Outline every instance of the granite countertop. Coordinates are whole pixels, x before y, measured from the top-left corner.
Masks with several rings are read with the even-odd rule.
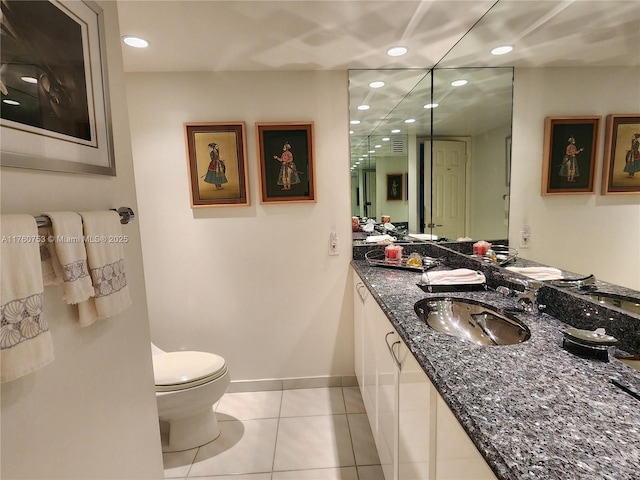
[[[629,382],[640,392],[640,373],[614,358],[609,363],[577,357],[562,349],[562,332],[568,325],[547,314],[517,313],[518,318],[530,328],[531,338],[522,344],[489,347],[470,344],[432,329],[418,318],[412,306],[419,300],[430,297],[454,296],[481,300],[498,308],[515,308],[514,300],[491,291],[449,294],[429,294],[416,287],[421,273],[371,266],[364,260],[354,259],[352,265],[481,453],[499,479],[581,479],[637,480],[640,476],[640,401],[611,383],[610,377],[615,376]]]

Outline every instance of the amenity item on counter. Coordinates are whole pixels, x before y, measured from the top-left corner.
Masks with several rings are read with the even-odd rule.
[[[491,243],[484,241],[479,241],[473,244],[473,254],[476,255],[481,256],[485,256],[486,252],[490,249],[491,249]]]
[[[486,282],[486,276],[481,272],[469,269],[461,268],[459,269],[435,271],[427,272],[423,273],[421,279],[424,284],[431,285],[452,285],[475,284],[482,284]]]
[[[504,267],[508,270],[513,272],[518,273],[538,281],[553,280],[558,280],[563,278],[562,271],[556,268],[552,267],[545,267],[541,266],[537,267],[515,267],[512,266],[508,267]]]
[[[386,223],[390,223],[391,221],[391,217],[388,215],[381,215],[381,223],[385,224]]]
[[[412,252],[408,257],[406,262],[407,266],[422,266],[423,264],[422,256],[416,252]]]
[[[352,218],[352,230],[353,232],[357,232],[360,231],[359,220],[360,219],[356,216],[355,216],[353,217]]]
[[[391,244],[385,248],[385,260],[389,263],[398,263],[398,264],[402,262],[402,257],[403,247],[399,245],[395,245]]]

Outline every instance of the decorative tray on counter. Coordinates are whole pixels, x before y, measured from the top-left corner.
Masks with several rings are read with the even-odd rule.
[[[365,258],[368,262],[370,266],[375,266],[407,270],[419,272],[423,272],[431,268],[433,268],[442,264],[441,259],[425,256],[421,256],[422,261],[422,265],[407,265],[408,255],[403,255],[401,262],[395,262],[387,261],[385,257],[385,250],[371,250],[365,254]]]
[[[492,262],[488,257],[484,256],[472,255],[472,257],[481,259],[483,261],[489,263],[493,263],[500,266],[504,266],[517,259],[518,255],[518,250],[514,248],[506,246],[500,245],[494,245],[490,248],[496,253],[496,262]]]

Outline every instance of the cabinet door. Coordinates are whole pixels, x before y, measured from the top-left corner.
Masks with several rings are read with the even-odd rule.
[[[435,468],[436,414],[436,398],[437,392],[429,379],[404,343],[401,342],[399,356],[401,364],[399,379],[398,478],[400,480],[426,480],[435,478]]]
[[[362,394],[364,396],[363,388],[364,384],[364,329],[363,325],[364,305],[365,300],[369,293],[368,289],[361,280],[359,276],[354,271],[353,278],[353,294],[354,316],[354,362],[356,378]]]
[[[460,479],[471,480],[497,480],[492,471],[440,395],[437,393],[437,424],[436,429],[437,433],[436,448],[436,480],[456,480]]]
[[[365,370],[370,362],[373,366],[371,372],[374,377],[369,389],[370,394],[374,404],[374,414],[370,421],[381,464],[386,480],[396,479],[396,460],[397,404],[398,394],[397,381],[398,371],[389,347],[398,341],[399,337],[386,316],[373,298],[370,296],[365,300],[364,311],[365,344],[370,344],[372,348],[368,357],[365,349]]]

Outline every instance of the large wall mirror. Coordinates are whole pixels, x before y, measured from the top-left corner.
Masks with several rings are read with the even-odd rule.
[[[508,235],[509,171],[512,105],[513,69],[506,68],[460,68],[424,70],[372,70],[350,72],[352,210],[354,216],[377,218],[388,215],[395,223],[407,224],[410,233],[426,233],[453,240],[462,237],[493,239],[506,239]]]
[[[602,196],[598,190],[592,196],[541,197],[540,188],[544,116],[596,114],[604,120],[608,114],[640,112],[640,54],[640,7],[637,2],[620,0],[499,0],[432,69],[410,70],[350,71],[350,119],[361,123],[351,125],[353,215],[378,218],[388,214],[394,222],[406,222],[410,231],[430,233],[453,240],[463,236],[478,240],[509,239],[512,246],[520,249],[521,229],[529,224],[534,230],[533,242],[520,252],[521,257],[582,274],[594,273],[601,280],[640,290],[639,223],[627,221],[638,218],[639,196]],[[614,239],[624,244],[595,258],[592,251],[583,244],[586,237],[606,246]],[[490,55],[492,47],[509,43],[516,48],[505,56]],[[605,132],[601,132],[596,183],[599,187]],[[401,178],[401,196],[388,195],[388,188]],[[369,85],[373,81],[386,83],[377,89]],[[467,80],[465,85],[452,84],[455,80]]]

